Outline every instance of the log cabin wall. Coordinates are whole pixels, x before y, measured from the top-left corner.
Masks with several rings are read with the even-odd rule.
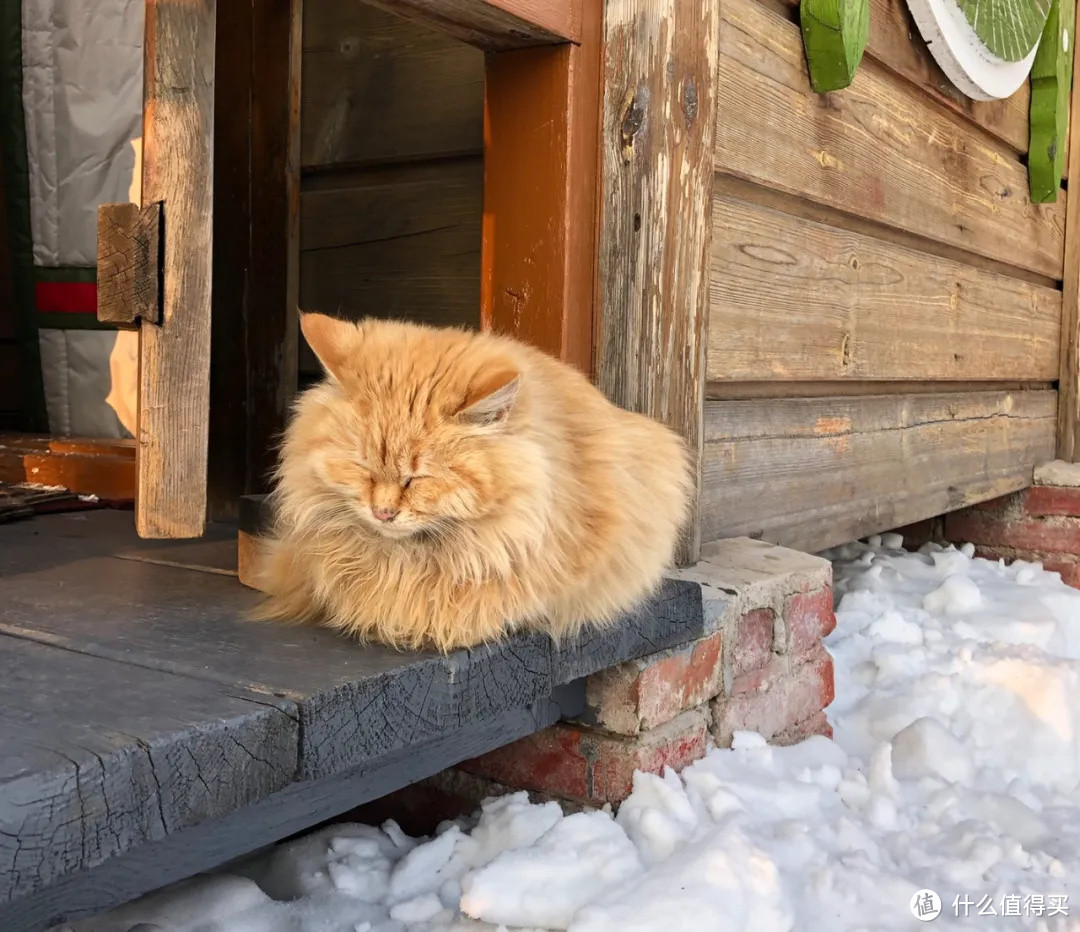
[[[309,0],[304,4],[301,97],[300,307],[355,319],[370,316],[401,318],[440,325],[479,326],[481,221],[482,216],[484,55],[481,51],[440,32],[361,3]],[[302,343],[299,363],[305,376],[317,372],[317,363]]]
[[[851,88],[820,96],[810,89],[794,1],[723,0],[721,17],[701,500],[701,540],[745,534],[810,551],[882,531],[1030,485],[1034,464],[1053,458],[1062,309],[1065,191],[1054,204],[1032,205],[1024,161],[1028,138],[1028,86],[1008,100],[979,104],[960,96],[934,64],[902,0],[871,0],[871,32],[867,51]]]

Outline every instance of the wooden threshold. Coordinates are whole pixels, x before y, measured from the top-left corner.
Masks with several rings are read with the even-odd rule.
[[[370,0],[371,5],[445,31],[467,43],[489,51],[497,51],[580,41],[581,36],[581,17],[578,9],[582,0]]]
[[[30,483],[47,487],[60,487],[81,495],[94,495],[100,499],[115,502],[134,501],[136,489],[136,451],[134,441],[63,438],[18,434],[0,434],[0,481],[13,484]]]

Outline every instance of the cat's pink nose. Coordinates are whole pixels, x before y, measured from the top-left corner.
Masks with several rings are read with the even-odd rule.
[[[398,513],[396,509],[380,507],[374,507],[373,512],[374,516],[380,521],[385,522],[389,522],[393,520]]]

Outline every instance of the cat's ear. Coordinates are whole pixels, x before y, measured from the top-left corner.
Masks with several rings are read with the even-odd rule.
[[[501,369],[478,378],[470,387],[457,414],[458,420],[477,425],[490,425],[506,420],[518,396],[520,385],[520,375],[512,369]]]
[[[359,330],[354,324],[317,313],[302,313],[300,319],[301,330],[310,347],[330,376],[340,381],[346,363],[355,348]]]

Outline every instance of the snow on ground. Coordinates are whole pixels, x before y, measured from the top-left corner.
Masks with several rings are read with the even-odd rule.
[[[392,822],[384,826],[337,825],[278,847],[234,875],[197,879],[128,905],[79,929],[126,932],[141,921],[171,932],[388,932],[506,928],[569,929],[573,932],[839,930],[925,929],[912,913],[912,897],[922,888],[937,892],[943,911],[929,928],[1080,930],[1080,594],[1032,563],[1006,566],[972,558],[970,548],[903,553],[895,534],[835,550],[839,626],[826,642],[836,661],[837,699],[829,711],[836,739],[815,738],[791,748],[768,748],[758,735],[740,732],[733,750],[715,750],[680,774],[636,775],[634,793],[614,817],[605,811],[564,816],[556,804],[530,805],[523,794],[487,801],[477,818],[443,826],[433,839],[408,839]]]

